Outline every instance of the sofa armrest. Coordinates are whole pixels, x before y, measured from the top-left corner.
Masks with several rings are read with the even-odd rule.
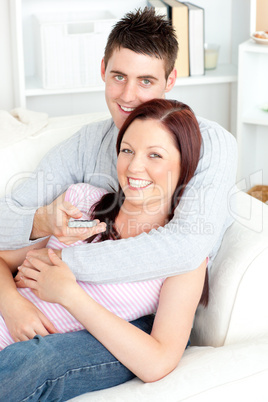
[[[250,219],[246,225],[244,221],[237,219],[225,233],[221,247],[211,269],[209,277],[210,297],[208,308],[198,307],[191,338],[193,344],[202,346],[209,345],[215,347],[249,340],[264,335],[268,335],[268,294],[267,290],[268,276],[268,241],[267,226],[263,226],[261,230],[253,230]],[[259,219],[261,213],[263,223],[267,222],[268,207],[254,199],[248,199],[248,195],[244,194],[238,198],[241,208],[249,201],[253,212],[252,219]]]

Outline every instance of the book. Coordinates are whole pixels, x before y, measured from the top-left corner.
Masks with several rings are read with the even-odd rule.
[[[190,75],[193,76],[198,75],[202,75],[205,73],[204,64],[204,9],[198,6],[192,4],[188,2],[185,2],[188,8],[189,28],[189,57]]]
[[[268,29],[268,1],[266,0],[257,0],[256,3],[255,8],[256,6],[256,20],[255,27],[254,31],[267,31]]]
[[[165,16],[166,20],[167,19],[169,18],[168,13],[168,9],[167,5],[160,0],[148,0],[148,6],[155,9],[155,11],[156,15]]]
[[[179,45],[179,50],[177,59],[175,65],[176,70],[177,68],[177,77],[185,77],[189,76],[189,57],[188,24],[188,7],[183,3],[176,0],[163,0],[168,5],[170,18],[172,25],[175,30]]]

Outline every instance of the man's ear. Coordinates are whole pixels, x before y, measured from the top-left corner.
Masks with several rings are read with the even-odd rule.
[[[105,82],[105,68],[104,57],[101,62],[101,76],[103,81]]]
[[[175,68],[171,71],[170,75],[169,75],[167,80],[165,92],[169,92],[173,87],[175,84],[177,76],[177,71]]]

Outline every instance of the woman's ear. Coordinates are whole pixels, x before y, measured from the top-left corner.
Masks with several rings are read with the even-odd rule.
[[[103,81],[105,82],[105,68],[104,57],[101,62],[101,76]]]
[[[177,76],[177,70],[174,68],[169,75],[167,81],[166,85],[165,92],[169,92],[173,87],[175,84]]]

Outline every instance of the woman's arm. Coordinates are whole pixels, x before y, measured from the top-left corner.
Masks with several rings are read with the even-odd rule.
[[[5,262],[8,266],[9,270],[12,274],[16,273],[18,267],[22,264],[25,259],[28,252],[31,251],[35,250],[40,249],[46,246],[48,239],[46,238],[38,243],[33,245],[15,250],[1,250],[0,253],[0,259]]]
[[[44,247],[48,240],[44,240],[40,244],[16,250],[0,251],[0,275],[1,279],[0,284],[0,310],[9,331],[14,341],[21,341],[31,339],[37,334],[44,336],[50,333],[56,332],[54,327],[38,308],[34,306],[31,302],[25,299],[17,290],[12,274],[16,272],[18,265],[22,264],[28,251],[35,249],[37,247]]]
[[[77,319],[81,322],[90,333],[94,336],[121,362],[143,381],[148,382],[159,380],[173,370],[177,365],[185,349],[191,330],[195,312],[201,296],[205,278],[206,262],[202,263],[199,268],[189,273],[166,279],[163,285],[160,297],[159,305],[151,335],[145,333],[107,310],[88,296],[76,282],[75,277],[68,268],[52,251],[49,252],[53,267],[31,257],[31,262],[38,270],[33,270],[23,267],[22,271],[26,278],[24,279],[27,286],[30,286],[39,297],[47,301],[60,303]]]

